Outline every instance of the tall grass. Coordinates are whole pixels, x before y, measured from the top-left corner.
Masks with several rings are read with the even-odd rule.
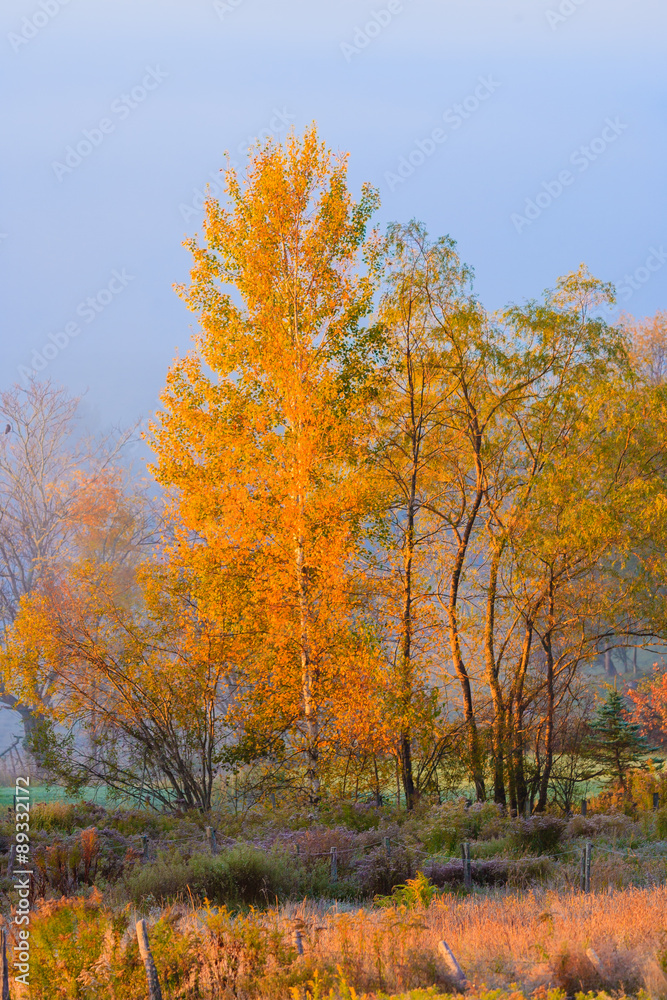
[[[534,994],[546,1000],[549,990],[560,989],[552,998],[595,990],[637,996],[640,990],[655,998],[667,996],[667,887],[594,894],[539,892],[436,900],[426,907],[326,911],[325,906],[307,902],[234,915],[225,908],[173,906],[151,917],[148,934],[166,999],[297,1000],[354,997],[353,992],[378,997],[437,987],[442,993],[456,990],[438,951],[438,942],[445,939],[469,978],[469,997],[484,997],[491,990],[509,991],[514,1000]],[[31,1000],[144,1000],[146,987],[133,929],[134,913],[106,910],[97,897],[87,902],[76,900],[43,903],[33,921]],[[305,954],[296,952],[294,929],[299,928]]]

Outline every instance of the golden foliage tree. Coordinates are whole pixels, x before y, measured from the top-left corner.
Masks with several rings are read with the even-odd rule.
[[[271,715],[291,721],[291,737],[302,749],[311,799],[320,795],[319,756],[326,734],[322,724],[340,671],[352,668],[354,657],[354,538],[364,508],[366,484],[360,460],[361,416],[371,388],[376,337],[361,325],[372,306],[378,239],[365,233],[378,197],[366,186],[356,204],[346,186],[346,158],[329,153],[311,126],[301,138],[291,137],[284,146],[269,142],[252,150],[246,177],[227,171],[228,206],[208,200],[202,242],[188,241],[194,259],[190,286],[180,292],[201,323],[193,351],[172,365],[154,431],[158,479],[172,495],[182,557],[206,580],[211,612],[215,614],[216,582],[231,576],[239,581],[245,628],[255,637],[248,687],[254,712],[267,717],[257,724],[272,727]]]

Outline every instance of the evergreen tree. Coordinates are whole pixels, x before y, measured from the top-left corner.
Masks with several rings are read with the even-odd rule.
[[[599,707],[591,723],[587,749],[587,754],[599,767],[598,775],[611,774],[619,783],[623,791],[627,794],[627,773],[629,769],[641,766],[653,749],[641,732],[640,726],[630,721],[629,714],[619,693],[615,689],[610,691],[604,704]]]

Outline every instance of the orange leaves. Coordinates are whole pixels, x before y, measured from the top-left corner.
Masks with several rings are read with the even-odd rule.
[[[181,292],[201,321],[194,351],[172,367],[154,431],[160,481],[172,491],[175,520],[186,530],[179,533],[181,558],[200,575],[209,594],[225,579],[237,581],[240,618],[254,638],[252,653],[244,663],[249,703],[258,704],[250,688],[264,692],[263,705],[274,703],[277,715],[305,716],[312,763],[316,756],[320,708],[330,695],[332,681],[343,668],[340,650],[354,647],[352,631],[354,527],[365,502],[367,486],[361,471],[359,432],[372,373],[360,320],[370,311],[373,282],[364,260],[374,258],[374,239],[366,240],[366,223],[378,199],[368,188],[356,204],[346,186],[346,159],[329,153],[311,126],[301,138],[291,137],[284,147],[270,142],[253,150],[245,178],[227,173],[228,206],[208,200],[203,243],[189,242],[194,261],[189,289]],[[345,390],[353,381],[358,390],[353,397]]]
[[[643,733],[661,743],[667,742],[667,675],[656,664],[652,675],[642,680],[636,690],[628,690],[627,695],[634,704],[636,721],[641,725]]]

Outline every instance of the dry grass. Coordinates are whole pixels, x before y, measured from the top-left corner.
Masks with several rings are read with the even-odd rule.
[[[546,999],[549,989],[560,988],[563,996],[591,990],[631,996],[667,997],[667,887],[584,894],[543,891],[520,895],[505,893],[435,900],[427,909],[329,910],[322,904],[307,902],[235,916],[224,910],[197,910],[180,905],[153,914],[148,930],[165,999],[236,1000],[295,1000],[387,996],[435,986],[440,993],[456,993],[456,985],[438,952],[438,942],[446,940],[470,981],[469,997],[487,997],[489,989],[506,991],[515,999],[532,994]],[[136,946],[130,912],[113,914],[97,901],[64,901],[43,905],[34,922],[33,961],[42,971],[31,992],[31,1000],[58,1000],[75,996],[80,1000],[145,1000],[145,981]],[[299,928],[305,953],[298,956],[293,933]]]
[[[599,989],[621,990],[636,994],[642,987],[653,997],[667,996],[667,980],[662,968],[667,947],[667,887],[651,889],[633,889],[601,894],[538,892],[531,895],[471,898],[455,902],[437,901],[426,910],[344,913],[324,921],[318,908],[305,904],[295,909],[292,915],[303,922],[312,957],[324,965],[341,964],[347,980],[364,989],[404,989],[425,984],[433,971],[431,982],[448,983],[445,967],[437,957],[438,941],[446,939],[474,988],[509,988],[515,983],[526,993],[542,987],[560,986],[569,993]],[[602,975],[585,954],[591,947],[601,962]]]

